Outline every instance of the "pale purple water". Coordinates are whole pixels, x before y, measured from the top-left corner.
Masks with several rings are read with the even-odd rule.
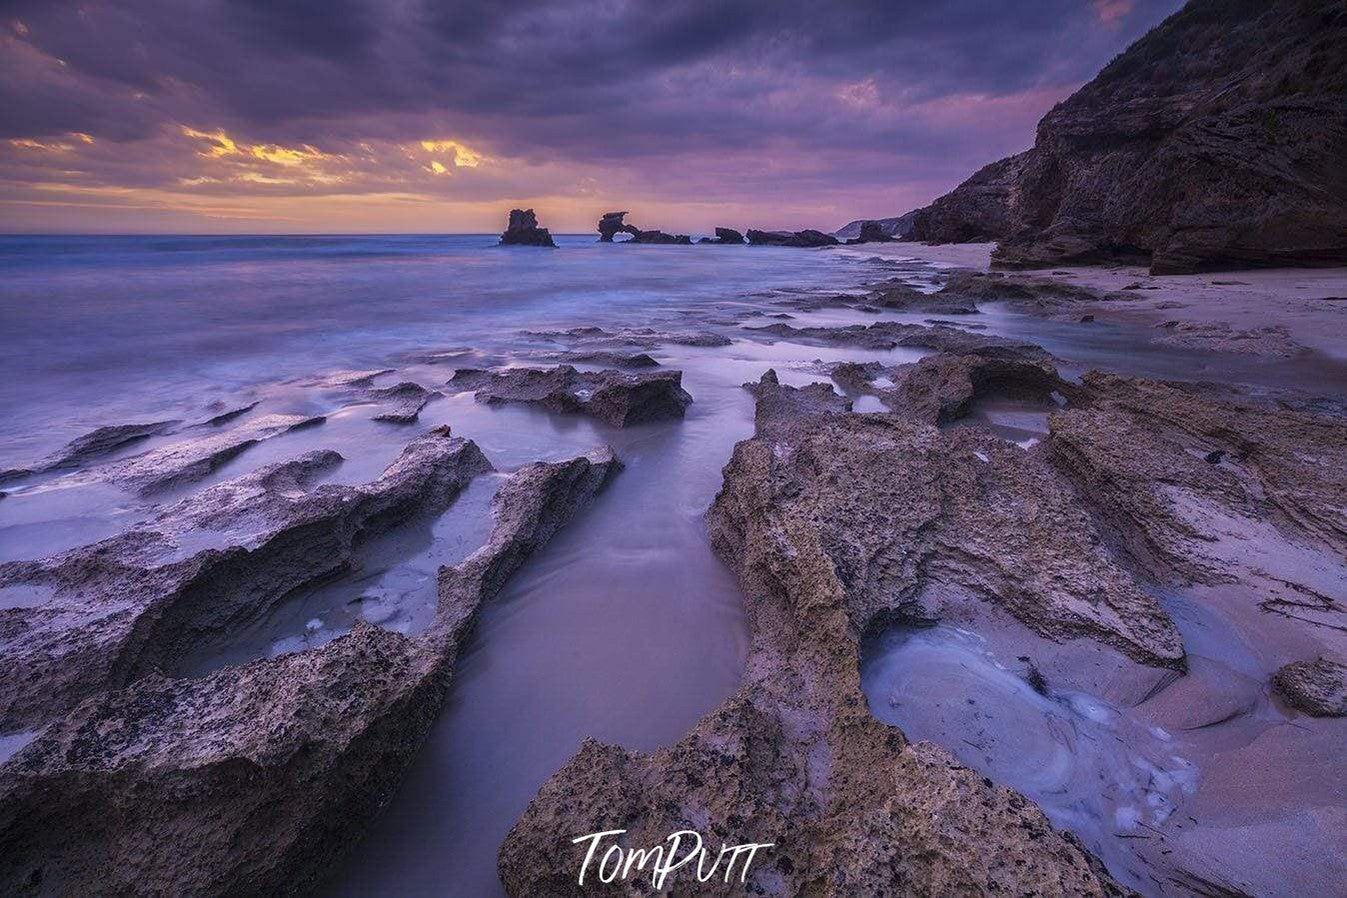
[[[335,448],[347,459],[332,478],[351,483],[372,480],[417,434],[442,423],[475,440],[500,471],[611,444],[627,467],[603,495],[523,569],[488,608],[461,659],[449,703],[402,789],[363,845],[334,875],[328,891],[352,895],[487,895],[500,892],[494,864],[501,839],[540,785],[590,736],[644,751],[672,743],[737,686],[746,645],[741,598],[731,575],[710,552],[702,520],[734,443],[752,433],[752,400],[739,386],[774,366],[786,384],[819,381],[813,360],[912,361],[916,351],[875,352],[762,342],[742,333],[736,321],[792,290],[847,290],[894,273],[861,250],[814,251],[743,247],[623,247],[563,236],[560,249],[498,248],[489,236],[443,237],[0,237],[0,469],[23,466],[100,425],[168,419],[200,422],[219,410],[258,401],[252,413],[326,414],[324,425],[260,442],[206,479],[161,501],[315,448]],[[1152,733],[1130,729],[1124,748],[1065,758],[1055,732],[1111,737],[1109,708],[1092,717],[1090,695],[1045,698],[1024,690],[979,644],[943,632],[890,643],[866,663],[867,690],[878,715],[962,753],[968,735],[986,736],[986,722],[959,714],[966,693],[1002,704],[1010,721],[965,760],[1043,800],[1056,821],[1092,840],[1105,855],[1117,790],[1131,790],[1135,756],[1161,757]],[[512,406],[487,408],[465,394],[436,400],[408,427],[373,422],[374,406],[310,382],[332,370],[394,368],[378,385],[409,379],[433,388],[447,380],[455,362],[425,362],[425,354],[468,348],[458,364],[522,363],[540,344],[519,332],[579,325],[720,331],[736,341],[721,349],[664,345],[650,351],[667,367],[679,367],[695,401],[684,420],[616,430],[591,420]],[[486,535],[493,478],[482,478],[439,519],[415,521],[365,546],[359,573],[304,593],[220,644],[204,645],[178,675],[323,643],[359,617],[405,632],[423,626],[434,600],[434,571],[469,554]],[[1317,361],[1286,364],[1177,353],[1147,345],[1145,331],[1031,319],[989,305],[977,319],[991,331],[1037,340],[1066,359],[1069,373],[1097,366],[1128,373],[1264,383],[1314,383]],[[39,557],[116,533],[153,512],[156,503],[76,475],[44,475],[8,485],[0,507],[0,560]],[[971,420],[1025,446],[1041,436],[1046,409],[1005,402],[982,405]],[[858,312],[828,309],[790,323],[828,325],[878,320]],[[889,696],[916,681],[926,702],[889,704]],[[1046,779],[1024,761],[1042,755],[1066,772]],[[1224,629],[1210,624],[1184,636],[1228,641]],[[0,608],[45,600],[27,592],[0,598]],[[121,452],[128,456],[182,437],[155,437]],[[1164,800],[1183,800],[1188,769]],[[0,734],[0,751],[30,735]],[[874,397],[859,397],[858,411],[879,411]]]

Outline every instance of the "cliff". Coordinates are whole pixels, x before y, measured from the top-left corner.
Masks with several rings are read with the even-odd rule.
[[[1094,79],[1043,117],[1033,149],[990,165],[916,215],[912,238],[937,242],[997,239],[994,262],[1007,267],[1045,267],[1064,263],[1149,260],[1156,273],[1284,265],[1347,265],[1347,2],[1340,0],[1194,0],[1119,55]]]

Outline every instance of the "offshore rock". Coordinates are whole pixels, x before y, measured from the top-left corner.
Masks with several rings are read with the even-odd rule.
[[[522,210],[511,210],[507,228],[502,234],[499,241],[500,245],[523,245],[549,247],[556,247],[548,229],[539,227],[535,213],[532,209]]]
[[[704,244],[741,245],[746,242],[744,236],[738,231],[734,229],[719,227],[715,227],[715,238],[703,237],[698,242]]]
[[[1048,359],[1050,354],[1037,345],[987,334],[974,333],[964,329],[944,325],[928,326],[891,322],[878,322],[871,325],[854,325],[834,327],[796,327],[783,323],[745,328],[749,333],[765,334],[797,342],[810,342],[884,350],[900,347],[924,348],[954,353],[1029,359]]]
[[[810,248],[839,245],[841,241],[831,235],[812,229],[793,232],[785,231],[766,231],[751,229],[746,232],[749,244],[758,245]]]

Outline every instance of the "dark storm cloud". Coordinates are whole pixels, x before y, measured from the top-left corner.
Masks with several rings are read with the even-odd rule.
[[[1178,0],[946,0],[825,3],[791,0],[720,2],[512,2],[408,0],[21,0],[0,3],[0,138],[46,141],[76,132],[119,143],[153,140],[184,129],[223,130],[236,139],[344,153],[365,141],[403,142],[449,136],[496,155],[541,164],[627,165],[655,177],[679,169],[704,190],[740,171],[732,187],[787,172],[799,189],[946,181],[1031,142],[1034,119],[1180,4]],[[119,178],[153,184],[160,154],[147,151],[138,175],[133,161],[118,162]],[[770,155],[772,163],[745,174],[742,164],[754,154]]]

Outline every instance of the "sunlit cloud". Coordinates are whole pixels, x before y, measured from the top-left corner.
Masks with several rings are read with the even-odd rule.
[[[475,168],[491,160],[483,154],[455,140],[441,139],[439,140],[422,140],[418,143],[424,151],[434,154],[447,154],[456,168]]]
[[[66,135],[67,141],[40,140],[33,138],[13,138],[7,141],[11,147],[21,150],[31,150],[50,153],[68,153],[76,149],[74,141],[85,144],[93,144],[94,140],[90,135],[80,132],[70,132]]]
[[[1106,26],[1115,26],[1133,10],[1133,0],[1093,0],[1094,11],[1099,21]]]

